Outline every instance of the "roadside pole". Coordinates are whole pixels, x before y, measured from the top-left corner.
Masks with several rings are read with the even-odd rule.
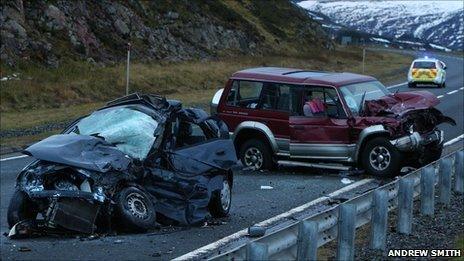
[[[130,41],[127,45],[127,57],[126,74],[126,95],[130,94],[129,93],[129,82],[130,66],[130,56],[131,46]]]
[[[362,63],[362,74],[366,73],[365,72],[365,62],[366,50],[364,46],[363,48]]]

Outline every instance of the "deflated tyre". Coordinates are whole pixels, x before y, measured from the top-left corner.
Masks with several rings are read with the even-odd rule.
[[[365,146],[362,155],[362,164],[367,173],[375,176],[382,177],[388,177],[393,176],[399,174],[401,167],[401,153],[391,144],[389,140],[383,137],[379,137],[368,141]]]
[[[152,202],[147,193],[135,187],[125,187],[118,193],[116,205],[116,221],[120,226],[120,230],[130,231],[143,232],[156,228],[156,213]]]
[[[37,206],[31,201],[29,197],[26,193],[22,191],[16,190],[13,195],[10,201],[7,214],[7,220],[10,229],[17,223],[23,220],[31,219],[35,219],[38,213]]]

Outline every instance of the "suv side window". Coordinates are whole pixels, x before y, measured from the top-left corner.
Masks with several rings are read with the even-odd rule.
[[[292,110],[292,115],[302,116],[307,117],[322,117],[341,118],[345,118],[346,114],[343,108],[339,97],[335,88],[329,87],[301,87],[292,89],[292,99],[293,103]]]
[[[266,83],[266,85],[262,92],[261,96],[261,100],[259,105],[259,109],[270,110],[289,111],[290,107],[289,103],[290,101],[290,85],[274,83]]]
[[[259,101],[259,99],[263,85],[263,82],[245,81],[239,81],[235,80],[232,85],[232,87],[228,95],[227,100],[227,105],[232,106],[236,106],[246,108],[257,108]]]

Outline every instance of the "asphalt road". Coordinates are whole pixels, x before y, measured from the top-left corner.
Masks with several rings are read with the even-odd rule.
[[[327,194],[345,186],[341,181],[341,175],[337,173],[305,168],[283,168],[274,172],[246,172],[236,173],[233,192],[233,203],[230,217],[219,222],[220,224],[203,227],[181,228],[167,227],[150,234],[124,235],[107,236],[91,240],[72,237],[63,238],[47,237],[18,240],[9,240],[6,236],[1,236],[1,259],[113,259],[157,259],[164,260],[173,258],[212,242],[258,222],[269,218]],[[464,96],[463,65],[463,59],[451,57],[442,57],[448,66],[447,87],[443,89],[433,88],[424,88],[434,93],[440,98],[441,102],[438,107],[444,114],[453,117],[459,125],[452,127],[443,124],[442,128],[445,132],[445,141],[463,134],[463,100]],[[1,200],[0,227],[2,234],[8,232],[6,221],[6,214],[8,203],[13,192],[16,174],[32,159],[20,158],[1,162],[0,177],[0,189]],[[407,86],[401,85],[389,89],[392,91],[408,91]],[[273,186],[271,190],[260,190],[261,185]],[[365,177],[350,177],[350,179],[357,180]]]

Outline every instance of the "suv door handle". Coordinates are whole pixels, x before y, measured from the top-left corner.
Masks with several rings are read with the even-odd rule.
[[[298,125],[292,127],[296,130],[304,130],[304,126]]]

